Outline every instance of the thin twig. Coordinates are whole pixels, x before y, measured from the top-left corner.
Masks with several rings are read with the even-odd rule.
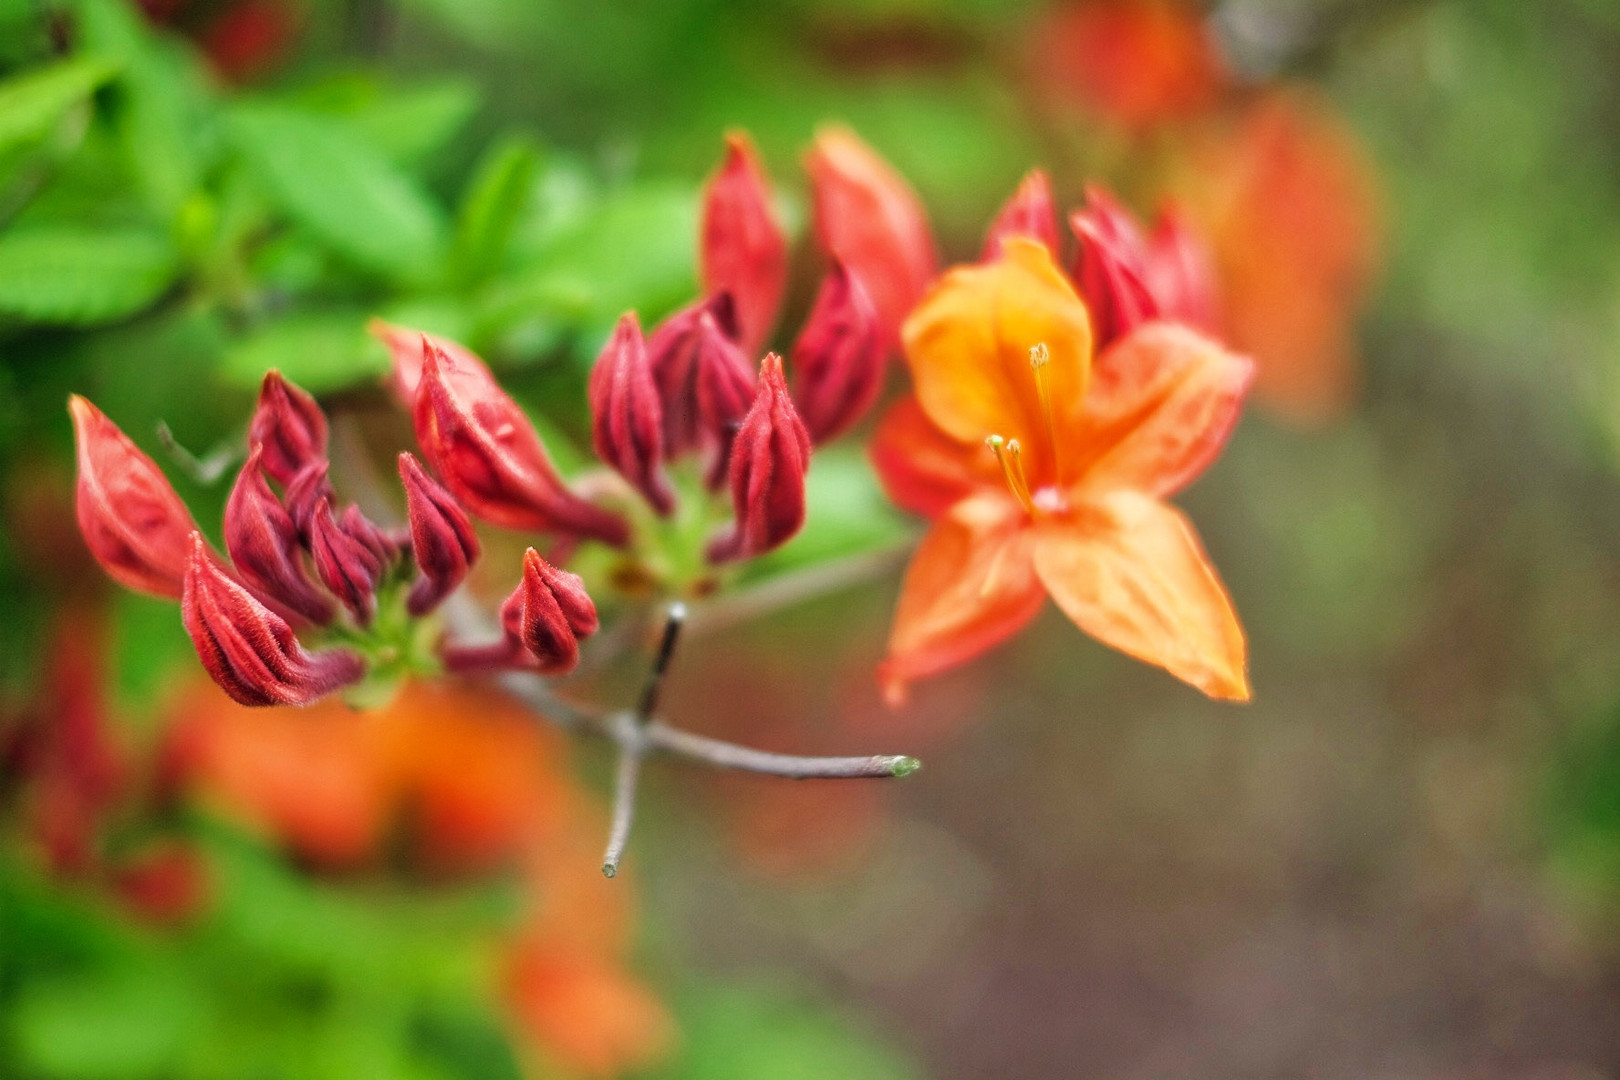
[[[611,830],[602,865],[603,875],[611,879],[616,875],[628,842],[635,812],[641,762],[644,755],[644,744],[621,741],[621,749],[615,781],[615,792]]]
[[[223,440],[200,459],[179,442],[166,422],[160,420],[157,425],[157,437],[174,463],[194,481],[203,486],[212,486],[244,455],[238,440]]]
[[[917,771],[922,765],[916,758],[902,755],[884,755],[833,757],[789,755],[760,750],[696,734],[655,720],[648,723],[641,734],[648,749],[698,762],[712,767],[778,776],[793,779],[832,779],[902,777]]]

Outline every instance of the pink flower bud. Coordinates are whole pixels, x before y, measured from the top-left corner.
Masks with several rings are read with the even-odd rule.
[[[304,651],[289,625],[241,586],[230,580],[213,562],[199,533],[193,533],[182,595],[182,618],[205,669],[233,700],[246,706],[304,705],[364,677],[365,664],[357,654],[344,650]]]
[[[521,640],[528,653],[537,660],[541,671],[550,674],[566,674],[578,664],[580,639],[590,636],[598,627],[597,611],[579,576],[556,567],[544,560],[532,546],[524,554],[523,579],[519,587],[522,598]]]
[[[316,400],[306,392],[285,380],[279,371],[273,369],[264,376],[258,404],[249,425],[249,445],[263,447],[263,469],[278,482],[285,485],[307,464],[325,459],[328,440],[327,421]]]
[[[1147,244],[1146,284],[1158,307],[1160,316],[1212,334],[1218,333],[1218,303],[1213,258],[1205,240],[1178,206],[1169,205],[1163,208]]]
[[[287,484],[284,491],[283,504],[303,541],[307,544],[316,507],[324,502],[331,503],[334,493],[328,476],[329,464],[325,459],[309,463],[296,474]]]
[[[376,588],[385,565],[367,545],[349,534],[335,518],[330,501],[323,501],[316,506],[311,522],[310,547],[317,574],[325,585],[350,612],[359,626],[368,625],[374,612]]]
[[[734,523],[711,541],[707,554],[712,563],[760,555],[786,542],[801,529],[805,515],[805,479],[811,452],[810,437],[794,406],[783,377],[781,357],[768,353],[762,366],[759,391],[740,428],[732,452],[729,475],[734,512]]]
[[[938,262],[922,204],[903,178],[853,133],[840,127],[819,131],[806,163],[812,185],[815,231],[823,251],[847,265],[867,289],[878,315],[886,349],[898,340],[899,327],[934,279]]]
[[[111,420],[84,398],[74,394],[68,401],[76,435],[78,474],[76,493],[76,515],[89,551],[113,579],[129,588],[156,596],[180,598],[193,534],[197,528],[191,514],[152,459],[142,452]]]
[[[294,521],[272,491],[262,472],[264,447],[256,444],[250,453],[227,501],[224,520],[224,539],[227,550],[242,581],[263,600],[319,625],[329,622],[335,613],[331,600],[307,578],[303,565],[300,533]]]
[[[588,381],[594,445],[598,457],[619,472],[664,517],[674,510],[675,496],[663,468],[663,412],[640,324],[634,312],[625,313],[599,357]]]
[[[1158,316],[1159,308],[1147,286],[1145,243],[1135,220],[1106,191],[1095,187],[1087,190],[1087,207],[1070,215],[1071,226],[1080,242],[1079,262],[1074,275],[1092,319],[1092,328],[1099,351],[1140,324]]]
[[[768,185],[751,142],[745,134],[735,133],[727,136],[726,156],[718,172],[710,180],[705,193],[700,234],[699,269],[704,292],[709,295],[728,291],[736,302],[739,345],[751,355],[764,345],[774,324],[786,284],[788,266],[786,241],[772,211]]]
[[[1002,241],[1006,236],[1017,235],[1029,237],[1043,244],[1056,259],[1059,254],[1058,220],[1049,179],[1042,170],[1033,170],[1025,176],[1017,189],[998,214],[989,231],[981,258],[987,262],[999,256]]]
[[[885,371],[885,352],[875,312],[862,284],[840,263],[835,263],[820,289],[812,309],[791,354],[794,377],[794,399],[801,417],[815,444],[826,442],[856,422],[873,404],[881,388]]]
[[[420,616],[433,609],[460,584],[480,554],[480,546],[467,515],[446,489],[430,477],[420,463],[410,453],[400,453],[398,466],[405,493],[414,557],[420,576],[412,588],[407,601],[409,613]]]
[[[693,305],[667,318],[648,342],[648,355],[661,400],[666,459],[700,448],[708,458],[707,480],[712,490],[723,484],[732,438],[754,395],[754,379],[749,361],[726,332],[725,321],[730,303],[722,296]]]
[[[461,503],[474,514],[504,528],[547,531],[578,537],[591,537],[619,546],[628,540],[627,522],[582,498],[568,488],[557,473],[535,429],[517,404],[503,392],[486,368],[473,357],[456,358],[428,341],[413,413],[417,439],[426,459]]]

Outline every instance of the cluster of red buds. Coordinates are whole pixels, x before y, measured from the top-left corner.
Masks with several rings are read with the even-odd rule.
[[[479,542],[463,505],[408,452],[398,455],[408,528],[390,529],[375,524],[354,504],[340,506],[328,477],[328,422],[314,398],[272,371],[266,376],[249,429],[249,451],[226,504],[223,533],[226,557],[212,548],[158,466],[101,412],[78,395],[69,401],[78,443],[77,516],[91,553],[117,581],[137,591],[180,600],[183,622],[209,675],[235,700],[246,705],[301,705],[354,684],[379,669],[410,667],[411,619],[429,614],[462,582],[479,553]],[[524,580],[506,604],[504,632],[524,649],[504,652],[503,665],[556,672],[577,662],[578,638],[595,630],[594,610],[579,578],[551,566],[531,549],[525,560]],[[325,638],[327,647],[307,648],[298,632]]]
[[[233,699],[248,705],[304,704],[375,674],[440,664],[457,671],[516,668],[561,675],[578,663],[579,641],[597,629],[597,610],[581,579],[528,549],[519,584],[500,609],[501,641],[477,645],[444,640],[424,659],[415,626],[460,585],[481,551],[470,519],[551,536],[554,559],[586,540],[632,551],[644,548],[651,518],[601,486],[572,488],[560,475],[532,423],[477,356],[453,342],[378,322],[373,328],[392,353],[391,391],[409,412],[425,464],[406,452],[398,457],[408,528],[379,526],[355,504],[341,505],[328,478],[328,422],[314,398],[271,371],[248,429],[248,453],[226,506],[223,557],[211,547],[156,464],[91,403],[75,395],[70,404],[78,441],[78,519],[91,551],[114,578],[132,589],[181,600],[183,619],[206,669]],[[791,539],[804,523],[810,449],[858,422],[878,397],[897,318],[932,273],[932,246],[910,193],[851,137],[834,132],[811,157],[817,206],[861,208],[837,220],[867,223],[841,232],[818,210],[818,231],[830,268],[789,355],[793,386],[777,353],[752,361],[775,327],[788,275],[788,249],[760,163],[746,139],[737,135],[705,192],[700,249],[703,295],[645,336],[635,312],[625,313],[600,355],[588,385],[595,450],[660,520],[676,515],[684,499],[698,503],[700,524],[728,493],[730,518],[697,539],[695,561],[714,567],[763,554]],[[673,592],[693,581],[663,582]]]

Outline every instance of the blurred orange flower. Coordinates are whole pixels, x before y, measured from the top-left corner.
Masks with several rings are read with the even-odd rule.
[[[1258,370],[1256,393],[1267,407],[1298,423],[1320,423],[1342,410],[1355,395],[1358,368],[1353,323],[1372,283],[1380,258],[1381,217],[1374,169],[1353,133],[1325,106],[1296,91],[1270,91],[1193,144],[1177,190],[1210,234],[1218,266],[1225,330],[1233,346],[1254,356]]]
[[[359,713],[331,698],[303,709],[238,707],[210,684],[200,684],[182,708],[176,744],[187,774],[214,802],[273,835],[306,860],[344,868],[375,859],[385,839],[402,834],[415,866],[435,874],[478,874],[509,864],[520,869],[528,904],[522,923],[500,946],[501,989],[516,1035],[550,1073],[608,1076],[655,1061],[672,1042],[673,1026],[657,997],[624,967],[633,924],[625,885],[602,878],[599,851],[590,846],[607,831],[601,816],[566,771],[566,741],[506,696],[493,690],[442,681],[409,684],[384,708]]]
[[[895,501],[935,518],[906,575],[881,677],[890,701],[902,700],[908,683],[966,660],[1010,636],[1034,617],[1048,593],[1076,624],[1105,643],[1164,669],[1216,698],[1248,698],[1244,633],[1189,521],[1162,500],[1190,482],[1212,460],[1230,432],[1252,374],[1250,363],[1188,328],[1161,322],[1145,323],[1103,351],[1093,368],[1093,335],[1086,307],[1043,245],[1016,235],[1004,240],[998,260],[948,272],[905,324],[904,339],[916,395],[899,403],[880,426],[872,455],[883,480]]]
[[[1054,100],[1079,102],[1105,121],[1133,130],[1195,114],[1214,101],[1226,77],[1200,10],[1180,0],[1100,0],[1057,6],[1032,25],[1030,40],[1036,75],[1042,91]]]

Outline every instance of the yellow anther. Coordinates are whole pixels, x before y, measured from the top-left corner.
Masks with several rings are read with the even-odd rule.
[[[985,441],[994,454],[1001,468],[1008,487],[1023,506],[1027,512],[1034,513],[1034,507],[1021,459],[1021,447],[1016,439],[1008,440],[999,435],[991,435]]]
[[[1029,362],[1032,370],[1049,446],[1055,461],[1057,448],[1053,399],[1048,371],[1050,360],[1050,353],[1047,345],[1042,341],[1029,349]]]

